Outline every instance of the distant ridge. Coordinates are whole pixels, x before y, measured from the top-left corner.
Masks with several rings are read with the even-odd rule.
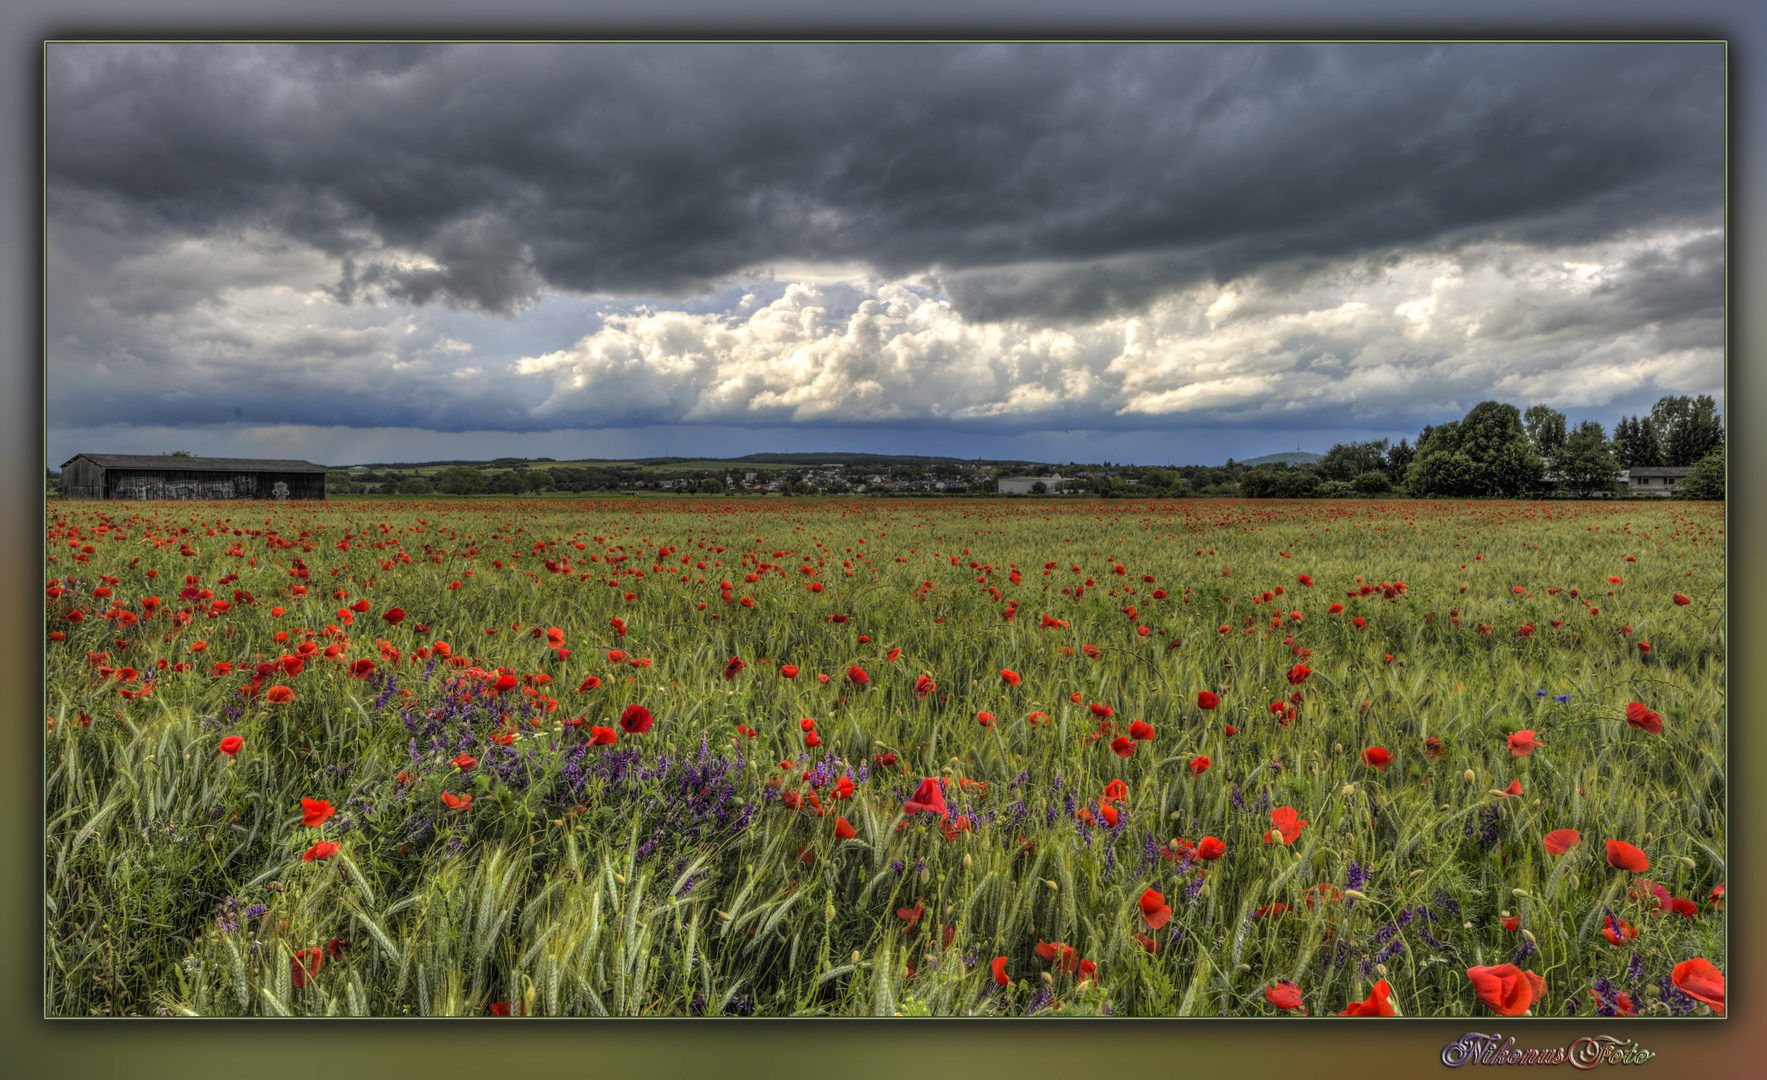
[[[1296,451],[1265,455],[1237,463],[1249,467],[1254,467],[1259,465],[1280,463],[1293,465],[1298,464],[1313,464],[1324,460],[1324,455],[1310,452]]]

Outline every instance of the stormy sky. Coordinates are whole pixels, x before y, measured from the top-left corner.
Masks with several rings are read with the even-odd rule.
[[[79,452],[190,451],[346,462],[503,456],[604,457],[818,450],[1201,464],[1357,439],[1410,436],[1490,398],[1611,423],[1670,393],[1723,395],[1725,64],[1720,45],[55,45],[46,50],[48,449],[52,466]]]

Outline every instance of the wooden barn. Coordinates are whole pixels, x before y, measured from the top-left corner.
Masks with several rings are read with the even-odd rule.
[[[61,465],[63,498],[149,500],[325,499],[326,467],[301,460],[273,460],[144,455],[80,454]]]

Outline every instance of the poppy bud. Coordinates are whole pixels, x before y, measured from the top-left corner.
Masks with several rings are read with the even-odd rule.
[[[1355,792],[1355,783],[1349,783],[1344,786],[1342,790],[1342,795],[1346,798],[1352,797]]]
[[[1691,857],[1682,856],[1680,861],[1689,869],[1695,869],[1697,865],[1695,861]]]
[[[1464,772],[1463,777],[1464,782],[1470,784],[1474,782],[1476,778],[1476,775],[1473,770],[1469,769]]]
[[[1052,985],[1053,981],[1053,978],[1050,972],[1045,971],[1041,973],[1041,977],[1046,985]]]
[[[1536,943],[1536,938],[1528,929],[1521,930],[1521,935],[1531,944]]]
[[[1529,894],[1525,889],[1519,888],[1512,888],[1512,895],[1518,897],[1525,898],[1529,896]]]
[[[1340,743],[1335,743],[1333,749],[1333,753],[1342,753],[1343,749],[1343,745]]]
[[[973,862],[971,855],[967,853],[963,856],[962,865],[967,869],[971,867]]]
[[[1044,883],[1048,889],[1052,892],[1058,891],[1058,885],[1056,881],[1052,880],[1045,880]]]
[[[1367,900],[1367,895],[1357,890],[1345,890],[1345,896],[1357,900]]]
[[[1380,976],[1384,979],[1388,976],[1388,971],[1385,963],[1375,964],[1375,969]]]

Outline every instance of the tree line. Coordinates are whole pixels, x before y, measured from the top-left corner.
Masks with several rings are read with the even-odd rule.
[[[1664,396],[1645,416],[1622,417],[1610,435],[1599,422],[1587,419],[1572,429],[1564,413],[1545,405],[1534,405],[1524,413],[1515,406],[1495,401],[1480,402],[1463,419],[1424,427],[1414,446],[1404,439],[1391,446],[1387,440],[1334,445],[1317,465],[1282,470],[1264,467],[1246,472],[1239,480],[1240,494],[1255,497],[1334,497],[1399,493],[1417,497],[1524,497],[1555,494],[1581,498],[1619,490],[1621,471],[1649,467],[1685,467],[1693,470],[1677,489],[1686,498],[1720,499],[1724,497],[1724,427],[1713,397]]]

